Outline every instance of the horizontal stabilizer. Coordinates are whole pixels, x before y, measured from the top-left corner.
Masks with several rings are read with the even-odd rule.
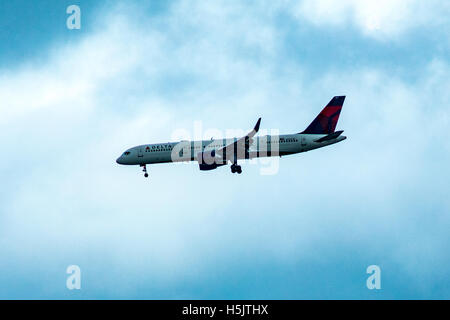
[[[335,139],[339,137],[344,131],[342,129],[341,131],[337,131],[333,133],[329,134],[328,135],[314,141],[317,142],[324,142],[326,141]]]

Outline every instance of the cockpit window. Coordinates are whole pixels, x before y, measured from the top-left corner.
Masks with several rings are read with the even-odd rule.
[[[131,152],[128,151],[124,152],[124,155],[129,155],[130,153]]]

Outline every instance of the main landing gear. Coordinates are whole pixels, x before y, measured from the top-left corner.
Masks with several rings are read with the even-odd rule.
[[[145,165],[141,165],[139,166],[143,167],[144,177],[146,177],[147,179],[148,175],[146,165],[144,164]]]
[[[234,164],[232,164],[231,167],[231,171],[232,173],[236,173],[240,174],[242,173],[242,169],[240,165]]]

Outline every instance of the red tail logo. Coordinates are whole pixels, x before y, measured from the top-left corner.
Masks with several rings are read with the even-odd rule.
[[[301,133],[306,134],[329,134],[334,132],[338,121],[339,117],[345,98],[345,96],[335,96],[319,114],[309,126]]]

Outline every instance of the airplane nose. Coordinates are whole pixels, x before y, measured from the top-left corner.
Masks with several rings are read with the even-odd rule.
[[[116,163],[121,164],[122,164],[121,159],[121,157],[120,157],[116,159]]]

